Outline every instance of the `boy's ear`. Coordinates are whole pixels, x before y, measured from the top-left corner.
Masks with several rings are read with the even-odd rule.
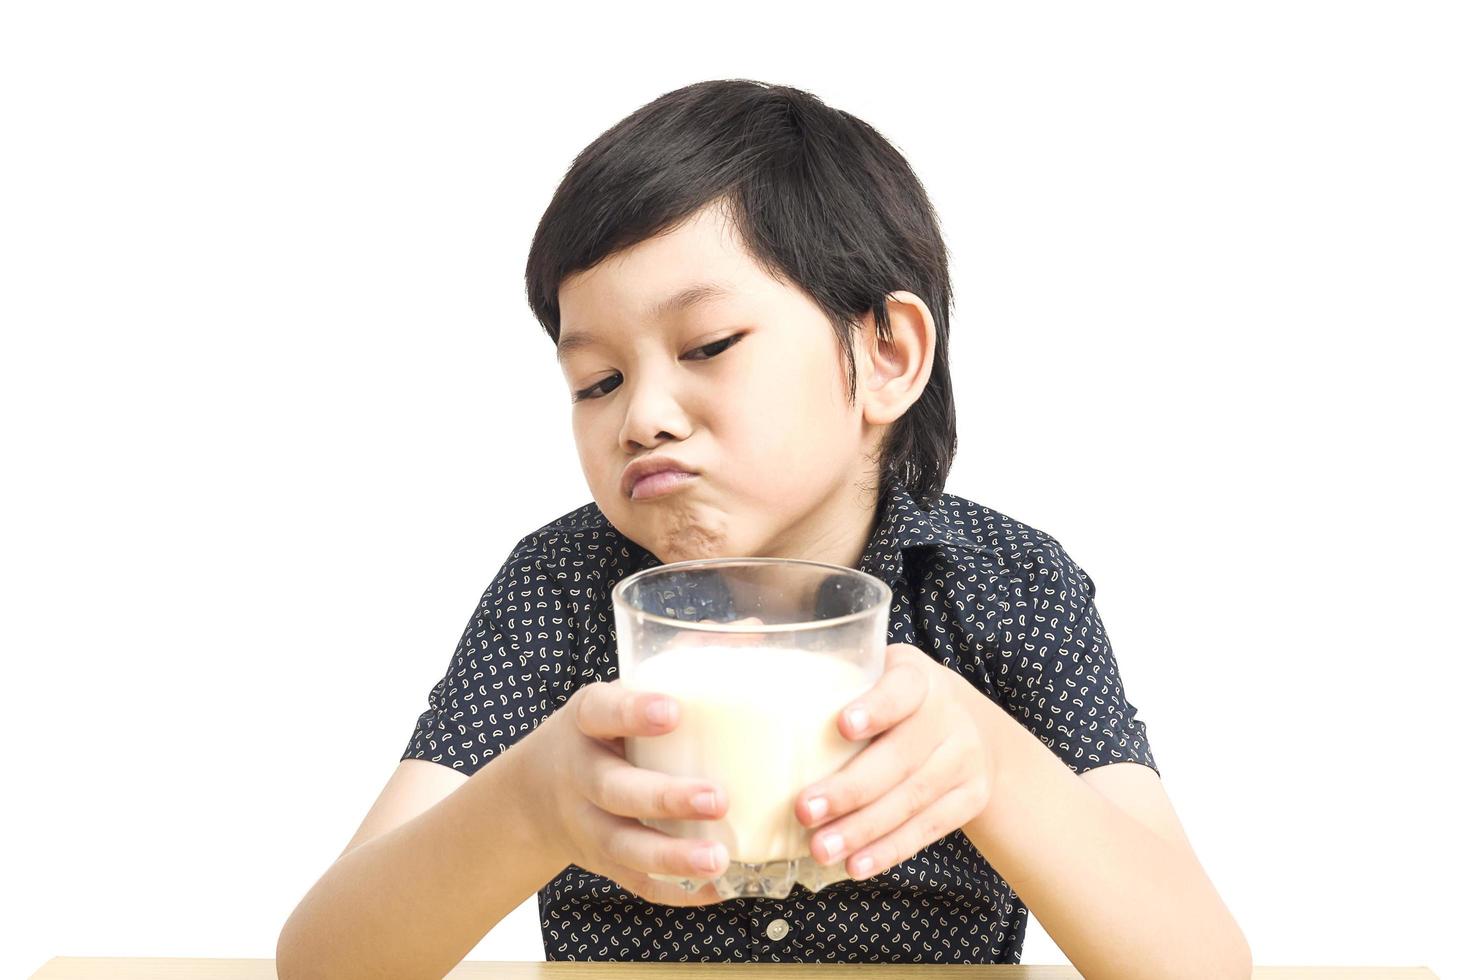
[[[909,291],[893,291],[886,298],[891,340],[878,339],[874,314],[870,313],[865,319],[860,349],[859,394],[862,399],[865,422],[876,425],[888,424],[900,418],[921,395],[932,371],[937,339],[932,313],[921,298]]]

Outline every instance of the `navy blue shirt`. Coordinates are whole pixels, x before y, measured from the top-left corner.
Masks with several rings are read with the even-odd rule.
[[[912,644],[965,678],[1034,734],[1076,773],[1122,760],[1155,766],[1144,725],[1125,696],[1111,646],[1094,602],[1095,584],[1053,537],[993,510],[952,494],[941,494],[928,511],[900,488],[882,500],[878,522],[857,567],[885,580],[893,590],[887,642]],[[861,882],[839,881],[814,894],[798,884],[786,899],[739,898],[693,908],[652,905],[603,877],[571,864],[537,893],[548,960],[647,960],[749,962],[1019,963],[1029,910],[959,829],[895,867]],[[481,598],[441,680],[434,686],[402,758],[428,759],[471,775],[530,731],[584,684],[618,677],[610,589],[628,574],[660,564],[658,558],[614,528],[591,502],[522,537]]]

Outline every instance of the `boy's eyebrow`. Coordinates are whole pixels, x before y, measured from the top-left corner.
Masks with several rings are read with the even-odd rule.
[[[733,295],[733,289],[725,283],[714,281],[707,281],[687,285],[666,297],[649,305],[642,316],[647,320],[658,320],[710,300]],[[588,334],[574,332],[561,334],[557,346],[557,361],[562,361],[574,351],[600,343],[596,338]]]

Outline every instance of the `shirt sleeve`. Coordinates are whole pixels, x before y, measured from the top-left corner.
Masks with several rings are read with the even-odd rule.
[[[555,581],[542,571],[538,541],[533,534],[520,540],[483,594],[468,623],[443,676],[428,693],[428,707],[420,715],[401,759],[418,758],[440,763],[470,775],[529,733],[566,700],[562,691],[571,649],[571,618],[564,610],[563,596]]]
[[[995,670],[1003,707],[1077,773],[1117,762],[1137,762],[1158,772],[1143,720],[1137,719],[1137,709],[1127,700],[1109,639],[1096,606],[1094,582],[1053,537],[1042,535],[1016,582],[1015,628],[1002,634],[1001,662]]]

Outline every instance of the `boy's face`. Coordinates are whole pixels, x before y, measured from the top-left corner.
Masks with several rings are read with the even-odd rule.
[[[725,556],[786,556],[855,565],[870,532],[876,499],[861,487],[875,483],[877,445],[887,424],[874,424],[864,405],[872,364],[858,335],[858,402],[850,407],[845,398],[845,365],[825,314],[801,291],[771,278],[747,255],[722,211],[712,205],[673,231],[637,244],[564,281],[559,291],[561,335],[558,357],[573,402],[572,421],[580,461],[595,502],[616,528],[665,562]],[[663,494],[633,499],[623,485],[625,466],[646,456],[672,459],[695,474]],[[651,307],[694,284],[721,283],[729,292],[656,314]],[[573,337],[591,338],[587,346],[568,344]]]

